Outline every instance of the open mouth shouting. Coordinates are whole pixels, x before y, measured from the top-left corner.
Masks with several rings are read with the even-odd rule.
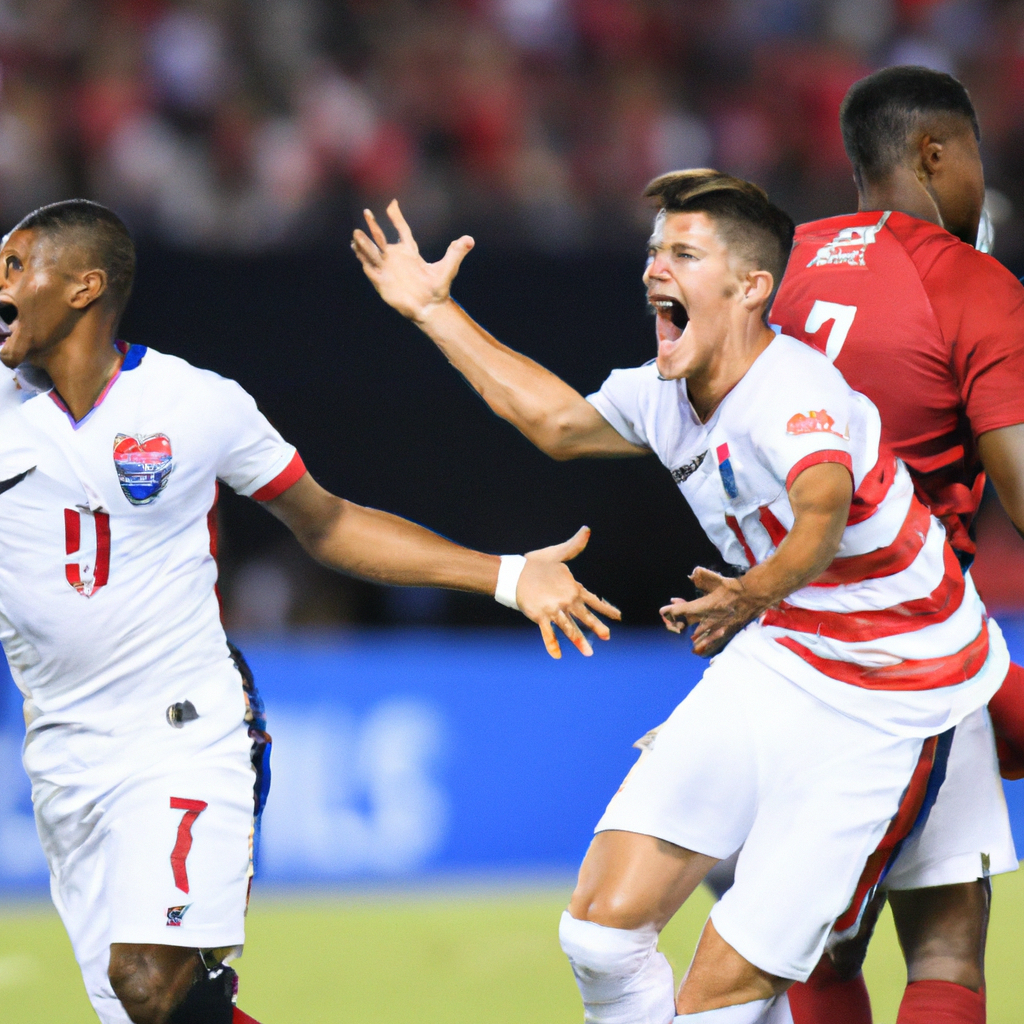
[[[689,319],[686,309],[679,301],[671,297],[657,294],[650,294],[647,301],[657,317],[657,335],[659,342],[665,341],[672,342],[677,341],[687,326]],[[0,307],[0,316],[2,316],[2,307]]]
[[[18,309],[14,304],[7,300],[0,299],[0,358],[4,355],[7,344],[13,332],[13,326],[18,316]],[[6,354],[10,356],[9,349]]]

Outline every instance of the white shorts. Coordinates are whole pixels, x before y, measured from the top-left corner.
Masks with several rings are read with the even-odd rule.
[[[945,777],[935,802],[923,826],[908,837],[892,867],[882,883],[883,889],[902,890],[970,882],[985,876],[1015,871],[1019,867],[999,771],[991,722],[987,708],[981,708],[956,726]]]
[[[252,864],[254,770],[250,761],[251,741],[244,726],[185,764],[160,765],[130,778],[108,792],[96,793],[82,787],[36,785],[34,798],[37,826],[51,872],[51,893],[70,938],[91,1001],[103,1024],[131,1024],[107,978],[110,943],[150,943],[200,948],[239,947],[244,943],[244,922]]]
[[[879,846],[915,777],[926,740],[897,736],[837,712],[739,648],[729,647],[711,663],[701,682],[670,716],[611,802],[594,831],[619,830],[648,834],[711,857],[725,858],[741,847],[734,884],[711,912],[717,931],[745,958],[769,974],[805,981],[819,960],[833,923],[847,910],[869,858]]]

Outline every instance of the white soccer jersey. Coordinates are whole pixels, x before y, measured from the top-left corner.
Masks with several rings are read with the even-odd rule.
[[[142,346],[123,346],[124,365],[87,416],[75,424],[55,391],[37,394],[3,417],[0,462],[0,634],[15,680],[25,696],[26,768],[35,780],[79,785],[90,771],[96,783],[210,746],[240,726],[246,709],[239,677],[229,658],[216,594],[215,511],[218,480],[259,501],[275,498],[304,474],[302,461],[235,382]],[[167,708],[187,699],[200,716],[179,730],[168,725]]]
[[[614,372],[590,401],[625,439],[651,449],[669,469],[706,532],[727,562],[745,569],[769,558],[794,523],[787,489],[802,470],[821,462],[841,463],[852,473],[855,495],[837,557],[823,575],[746,628],[732,643],[751,644],[781,672],[835,708],[905,735],[931,735],[951,726],[989,699],[1003,680],[1010,658],[996,624],[987,620],[970,577],[962,574],[940,524],[915,497],[907,469],[880,445],[880,420],[874,404],[851,388],[825,357],[784,334],[774,339],[704,424],[699,421],[688,399],[685,381],[662,381],[654,364]]]

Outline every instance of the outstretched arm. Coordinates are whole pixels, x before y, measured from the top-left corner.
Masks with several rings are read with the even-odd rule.
[[[704,595],[689,603],[678,598],[660,610],[666,626],[674,632],[682,632],[689,624],[698,623],[691,639],[695,653],[706,656],[716,654],[735,633],[766,610],[814,580],[828,567],[838,551],[849,513],[852,496],[852,483],[849,472],[842,466],[832,463],[822,463],[805,469],[794,481],[788,494],[794,514],[794,525],[772,556],[739,578],[727,578],[703,568],[697,568],[690,579]]]
[[[412,522],[384,512],[359,506],[328,493],[307,473],[280,496],[266,503],[266,507],[290,529],[308,553],[320,563],[354,576],[386,584],[439,587],[493,595],[498,581],[499,557],[464,548]],[[621,618],[617,609],[586,590],[563,564],[583,551],[590,534],[585,527],[566,543],[528,553],[516,590],[516,601],[524,615],[539,626],[548,652],[555,658],[562,656],[552,625],[557,625],[585,656],[593,653],[577,622],[581,623],[606,640],[610,631],[591,609],[615,619]]]
[[[356,229],[352,244],[366,274],[382,298],[426,333],[495,413],[515,426],[542,451],[559,460],[590,456],[617,456],[649,454],[648,450],[627,442],[581,394],[536,362],[498,342],[450,298],[450,287],[463,259],[475,242],[467,235],[452,242],[442,260],[430,265],[423,259],[409,227],[395,200],[386,209],[400,239],[391,244],[370,210],[364,211],[370,235]]]

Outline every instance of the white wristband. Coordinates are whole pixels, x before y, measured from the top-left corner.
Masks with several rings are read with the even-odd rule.
[[[500,559],[500,563],[495,594],[496,602],[516,610],[520,610],[516,597],[518,581],[526,564],[526,558],[521,555],[502,555]]]

